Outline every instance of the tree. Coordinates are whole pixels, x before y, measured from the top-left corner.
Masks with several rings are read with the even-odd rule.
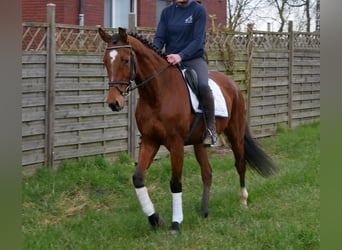
[[[289,20],[294,20],[295,29],[299,31],[305,31],[310,32],[315,23],[313,20],[316,20],[316,30],[319,30],[320,6],[320,0],[227,0],[227,29],[235,31],[246,27],[247,23],[257,23],[262,25],[271,21],[279,24],[277,31],[280,32],[286,31],[286,25]],[[214,17],[212,17],[212,21],[214,22]]]
[[[258,9],[259,5],[262,0],[227,0],[227,28],[230,30],[235,31],[239,29],[239,27],[240,29],[242,24],[249,22],[250,19],[253,13]]]
[[[316,16],[316,31],[319,31],[320,29],[320,0],[317,0],[316,7],[316,14],[315,12]]]
[[[289,12],[287,2],[288,1],[290,0],[267,0],[270,4],[272,6],[276,8],[277,13],[280,20],[279,19],[280,26],[278,30],[278,32],[283,32],[284,26],[286,22],[287,18],[285,17],[288,16]]]
[[[320,0],[267,0],[270,4],[276,8],[279,20],[280,26],[278,31],[283,32],[284,27],[290,14],[299,13],[303,10],[303,12],[305,17],[301,18],[299,14],[297,21],[298,24],[303,23],[305,27],[305,31],[310,32],[311,30],[312,13],[314,12],[314,6],[313,2],[316,2]]]
[[[310,32],[311,28],[311,21],[310,4],[310,0],[288,0],[290,1],[286,4],[290,7],[293,8],[299,8],[304,7],[304,11],[306,18],[305,22],[306,24],[306,31],[309,32]]]

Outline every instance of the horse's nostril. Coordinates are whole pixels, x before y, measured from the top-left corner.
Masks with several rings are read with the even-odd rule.
[[[109,103],[108,105],[111,110],[114,111],[115,111],[115,107],[114,103]]]
[[[118,102],[116,101],[117,102],[109,103],[108,105],[112,111],[120,111],[121,109],[121,108]]]

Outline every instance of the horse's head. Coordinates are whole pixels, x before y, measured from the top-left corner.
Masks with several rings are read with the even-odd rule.
[[[125,97],[128,94],[136,73],[136,68],[134,56],[131,45],[129,43],[127,34],[125,29],[119,28],[119,32],[113,35],[109,34],[100,28],[99,29],[99,33],[103,41],[107,43],[107,47],[104,55],[103,60],[105,67],[106,67],[109,80],[109,90],[107,98],[107,102],[110,108],[114,111],[120,111],[124,107]]]

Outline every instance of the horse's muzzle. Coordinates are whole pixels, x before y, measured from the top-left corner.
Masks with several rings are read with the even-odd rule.
[[[113,102],[115,103],[110,103],[108,104],[109,108],[113,111],[119,111],[123,109],[124,108],[120,106],[118,102]]]

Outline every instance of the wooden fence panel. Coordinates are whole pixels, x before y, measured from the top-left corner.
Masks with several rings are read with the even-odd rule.
[[[299,126],[305,124],[309,124],[320,120],[320,51],[316,49],[317,50],[307,49],[295,49],[294,54],[293,86],[293,100],[292,104],[293,112],[292,123],[294,127]]]
[[[277,124],[286,124],[288,117],[288,85],[289,63],[288,53],[283,50],[277,51],[255,50],[253,54],[251,75],[252,75],[250,92],[251,103],[249,115],[250,115],[250,125],[253,129],[253,133],[258,137],[270,136],[276,134]]]
[[[56,25],[56,61],[48,66],[47,24],[23,24],[22,86],[22,164],[24,171],[29,172],[33,169],[46,163],[46,151],[47,140],[52,143],[54,165],[57,166],[63,159],[74,159],[101,154],[107,157],[115,157],[118,152],[126,151],[137,157],[140,135],[135,125],[134,110],[137,96],[137,92],[132,93],[126,100],[125,108],[119,112],[112,112],[105,102],[108,89],[108,81],[102,58],[105,46],[97,34],[97,27],[85,27],[62,25]],[[239,85],[245,98],[251,129],[255,137],[274,136],[279,125],[294,127],[320,120],[320,60],[319,35],[298,33],[289,40],[291,33],[261,32],[247,33],[254,36],[249,41],[246,33],[219,32],[207,32],[208,38],[206,59],[210,70],[217,70],[233,78]],[[54,87],[53,116],[47,115],[48,109],[47,105],[49,84],[48,67],[54,67]],[[153,31],[142,28],[141,33],[151,40],[153,36]],[[46,134],[48,125],[52,129],[51,134]],[[164,154],[166,150],[163,146],[158,155]],[[30,41],[36,37],[40,39],[36,42]],[[252,49],[246,45],[253,45]]]
[[[27,167],[29,166],[33,168],[44,163],[45,143],[45,130],[46,98],[45,100],[46,92],[46,71],[47,53],[30,54],[22,54],[22,166]],[[28,172],[31,168],[27,168]]]
[[[119,113],[115,113],[110,110],[105,102],[108,87],[107,82],[107,74],[104,68],[101,55],[89,55],[57,54],[56,71],[56,98],[55,137],[55,149],[54,158],[57,163],[62,160],[70,158],[76,158],[101,154],[103,155],[126,150],[128,134],[127,130],[128,122],[127,115],[128,117],[127,107]]]

